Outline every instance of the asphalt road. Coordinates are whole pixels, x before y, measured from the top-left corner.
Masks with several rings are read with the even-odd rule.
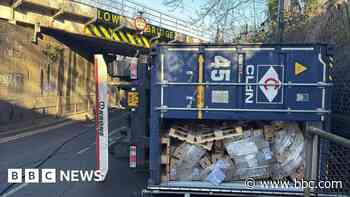
[[[94,169],[96,165],[95,132],[95,128],[94,123],[78,122],[56,128],[30,136],[24,137],[7,142],[0,142],[0,193],[11,184],[7,184],[7,168],[35,168],[40,164],[40,168],[54,168],[57,170],[67,170]],[[54,184],[33,183],[27,184],[13,184],[2,197],[29,197],[33,196],[38,197],[77,197],[82,196],[86,197],[109,196],[118,196],[129,197],[141,196],[141,192],[146,183],[147,177],[147,173],[135,172],[129,169],[127,157],[117,157],[110,154],[109,167],[109,174],[104,182],[58,182]],[[117,112],[110,115],[110,132],[114,138],[120,138],[120,131],[126,127],[126,115]]]

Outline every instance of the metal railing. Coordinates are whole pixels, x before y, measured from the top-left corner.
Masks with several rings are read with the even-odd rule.
[[[319,188],[317,193],[336,194],[339,196],[350,196],[350,147],[343,146],[342,144],[336,143],[330,140],[326,139],[321,139],[321,150],[320,154],[321,158],[321,162],[319,172],[320,172],[319,176],[319,180],[330,181],[341,181],[341,187]]]
[[[139,14],[139,12],[142,12],[145,19],[151,24],[159,27],[164,28],[206,41],[209,41],[210,33],[191,23],[182,19],[180,19],[157,10],[140,4],[129,0],[72,0],[72,1],[90,6],[108,11],[128,17],[133,18]]]
[[[305,176],[306,180],[315,180],[315,178],[320,181],[341,181],[341,187],[316,188],[313,192],[320,194],[325,194],[345,196],[350,194],[350,139],[345,138],[333,133],[327,132],[317,127],[310,126],[306,130],[309,137],[309,143],[312,149],[313,143],[310,139],[313,139],[317,138],[319,145],[319,151],[312,152],[316,150],[307,151],[311,149],[309,148],[306,142],[306,159]],[[310,196],[310,190],[306,188],[304,196]],[[316,170],[316,177],[313,177],[312,172]],[[317,157],[318,164],[316,165],[314,164],[316,159]],[[316,154],[316,156],[312,154]]]

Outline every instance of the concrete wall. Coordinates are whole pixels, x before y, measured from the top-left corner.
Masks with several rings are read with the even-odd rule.
[[[36,43],[32,43],[33,29],[29,27],[16,26],[0,20],[0,120],[0,124],[13,122],[30,120],[45,116],[62,116],[79,111],[87,110],[88,105],[93,106],[95,84],[94,83],[94,68],[92,62],[81,56],[81,52],[71,48],[63,44],[52,37],[42,34]]]

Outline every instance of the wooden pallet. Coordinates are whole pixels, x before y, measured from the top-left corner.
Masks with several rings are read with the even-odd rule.
[[[174,129],[180,130],[184,132],[191,133],[192,131],[187,128],[188,127],[180,126],[175,126]]]
[[[211,151],[211,150],[213,146],[213,142],[208,142],[204,143],[201,143],[203,144],[198,143],[196,144],[203,148],[209,151]]]
[[[183,131],[178,128],[171,128],[169,132],[169,136],[188,143],[197,145],[209,151],[211,150],[213,146],[213,142],[208,142],[200,143],[196,142],[196,136]]]
[[[169,165],[170,163],[170,141],[169,137],[162,137],[161,140],[161,146],[162,144],[161,151],[161,164],[164,164]]]
[[[212,142],[217,140],[221,140],[229,138],[238,137],[243,135],[243,132],[241,127],[236,127],[232,129],[219,130],[213,131],[215,132],[210,132],[204,133],[200,135],[196,136],[196,139],[197,143],[201,143]]]
[[[176,138],[182,141],[185,141],[189,143],[194,144],[196,143],[195,138],[195,136],[186,132],[182,131],[179,129],[171,128],[169,132],[169,136],[172,137]]]
[[[161,137],[161,180],[162,182],[167,181],[169,181],[170,171],[170,138],[168,137]]]

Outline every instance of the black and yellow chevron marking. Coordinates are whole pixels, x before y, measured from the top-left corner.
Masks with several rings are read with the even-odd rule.
[[[113,28],[109,27],[106,27],[102,25],[94,25],[92,24],[85,27],[84,32],[86,35],[93,36],[104,39],[114,41],[131,45],[139,47],[147,48],[151,48],[151,44],[148,38],[142,35],[137,35],[130,32],[117,31],[113,31]]]

